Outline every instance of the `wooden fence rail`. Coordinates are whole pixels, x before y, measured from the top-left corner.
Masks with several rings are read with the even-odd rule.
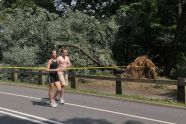
[[[134,78],[130,78],[122,77],[122,75],[121,74],[117,74],[114,76],[101,76],[85,75],[81,75],[77,74],[74,72],[70,72],[69,75],[69,79],[71,84],[70,86],[75,89],[77,87],[78,83],[78,79],[91,79],[104,80],[115,81],[116,83],[116,88],[115,86],[116,92],[116,94],[122,94],[122,84],[125,82],[130,82],[143,83],[160,84],[173,85],[177,85],[177,101],[185,103],[185,94],[186,78],[182,77],[178,78],[178,80],[162,80],[156,79],[158,80],[152,79]],[[12,73],[13,77],[13,81],[18,81],[18,73],[26,73],[31,74],[38,75],[38,84],[40,84],[42,85],[46,83],[46,77],[48,74],[48,72],[44,71],[26,71],[14,69],[12,70],[4,70],[0,69],[0,73]]]

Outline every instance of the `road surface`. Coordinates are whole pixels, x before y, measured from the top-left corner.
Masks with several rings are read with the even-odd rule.
[[[65,96],[66,103],[63,105],[58,104],[58,108],[53,108],[49,106],[48,99],[48,91],[43,89],[30,88],[0,84],[0,124],[186,124],[186,110],[184,109],[169,107],[148,104],[115,99],[102,97],[72,93],[66,93]]]

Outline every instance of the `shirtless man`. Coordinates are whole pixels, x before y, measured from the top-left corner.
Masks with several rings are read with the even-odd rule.
[[[60,99],[59,103],[64,104],[64,87],[67,86],[68,86],[68,73],[67,68],[71,66],[71,63],[69,57],[67,55],[68,53],[66,49],[63,49],[61,52],[61,57],[60,55],[57,59],[58,64],[58,68],[61,68],[59,69],[63,71],[58,71],[58,75],[61,83],[61,88]]]

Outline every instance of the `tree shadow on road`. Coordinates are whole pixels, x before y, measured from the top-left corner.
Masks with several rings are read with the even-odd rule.
[[[35,123],[30,121],[17,118],[10,116],[4,115],[6,116],[1,116],[0,119],[0,124],[37,124],[39,123]]]
[[[115,124],[110,122],[109,122],[106,120],[102,119],[98,119],[84,118],[71,118],[73,119],[69,119],[65,121],[62,122],[65,124]]]
[[[69,119],[65,121],[61,121],[54,119],[49,119],[55,121],[56,121],[62,124],[115,124],[110,122],[109,122],[103,119],[99,119],[83,118],[72,118],[74,119]],[[0,118],[0,124],[39,124],[31,121],[30,121],[17,118],[9,116],[3,116],[1,117]],[[43,121],[39,120],[41,122],[48,124],[54,124],[47,121]],[[134,123],[137,124],[139,123]]]
[[[73,119],[69,119],[64,121],[60,121],[56,119],[49,119],[55,121],[56,121],[62,124],[114,124],[116,123],[112,123],[104,119],[100,119],[84,118],[71,118]],[[31,121],[26,120],[17,118],[15,117],[4,115],[6,116],[0,116],[0,124],[38,124],[38,123]],[[144,124],[144,123],[137,121],[131,120],[129,120],[124,123],[122,124]],[[53,124],[47,121],[38,120],[41,122],[48,124]]]
[[[129,120],[124,123],[125,124],[145,124],[143,122],[131,120]]]

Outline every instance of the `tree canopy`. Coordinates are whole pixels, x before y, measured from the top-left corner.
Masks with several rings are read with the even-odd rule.
[[[121,65],[127,65],[141,55],[148,55],[156,64],[158,66],[160,75],[175,78],[182,76],[186,76],[186,40],[186,0],[180,0],[178,1],[172,0],[94,0],[90,1],[80,0],[0,0],[0,63],[15,65],[22,65],[20,64],[31,66],[44,65],[49,56],[49,51],[54,48],[56,43],[64,44],[65,43],[76,45],[80,47],[90,55],[105,65],[110,65],[114,64]],[[83,66],[94,65],[95,63],[90,60],[77,49],[69,48],[73,64],[76,66]]]

